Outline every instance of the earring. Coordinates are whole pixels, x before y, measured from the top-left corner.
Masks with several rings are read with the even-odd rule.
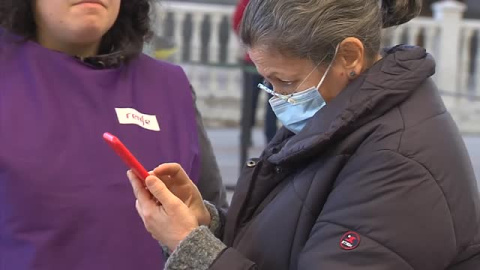
[[[353,71],[349,73],[350,78],[351,77],[355,77],[356,76],[356,72],[354,71]]]

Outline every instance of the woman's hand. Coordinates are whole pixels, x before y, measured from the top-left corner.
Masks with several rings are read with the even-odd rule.
[[[209,226],[211,221],[210,215],[204,204],[203,199],[197,187],[190,179],[184,170],[179,164],[167,163],[168,164],[163,164],[154,169],[153,174],[163,181],[167,188],[184,203],[185,203],[192,213],[197,219],[199,225]]]
[[[128,176],[133,187],[135,195],[137,199],[136,204],[136,208],[147,230],[151,233],[154,238],[171,250],[175,250],[179,243],[192,231],[199,226],[195,217],[183,202],[168,190],[164,183],[154,176],[147,177],[146,182],[148,190],[143,186],[142,181],[129,171]]]
[[[129,171],[127,175],[132,185],[137,200],[136,205],[137,210],[144,223],[147,230],[151,233],[153,237],[171,250],[175,249],[181,241],[200,225],[208,225],[210,222],[210,215],[203,203],[201,196],[196,187],[183,170],[178,164],[164,164],[154,170],[155,176],[149,176],[146,180],[146,189],[141,180]]]

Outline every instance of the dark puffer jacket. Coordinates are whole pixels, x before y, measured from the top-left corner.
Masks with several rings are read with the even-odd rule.
[[[215,241],[205,231],[197,230],[184,241],[169,263],[172,267],[182,253],[200,261],[208,262],[210,269],[266,269],[401,270],[415,269],[420,270],[480,270],[480,203],[472,166],[457,127],[446,109],[430,76],[434,74],[435,62],[422,48],[399,46],[388,51],[382,60],[354,81],[312,119],[301,133],[294,136],[284,128],[259,159],[251,161],[243,172],[226,219],[222,237],[225,246],[213,245]],[[191,242],[204,243],[200,250],[207,250],[212,246],[217,247],[217,252],[208,251],[216,257],[209,262],[201,252],[186,248]]]

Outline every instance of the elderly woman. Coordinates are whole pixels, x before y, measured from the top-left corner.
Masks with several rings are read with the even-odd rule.
[[[407,22],[420,12],[420,0],[311,0],[251,0],[243,19],[241,35],[253,61],[266,80],[260,87],[273,95],[269,103],[284,126],[260,157],[248,162],[240,178],[230,209],[226,215],[204,202],[185,172],[178,164],[164,164],[156,168],[146,183],[154,198],[141,186],[139,180],[129,173],[138,201],[137,208],[148,230],[171,253],[166,265],[166,269],[265,269],[404,270],[408,269],[435,270],[480,270],[480,205],[474,174],[462,139],[431,78],[435,71],[435,62],[423,48],[409,46],[397,46],[380,52],[381,29]]]
[[[132,206],[134,199],[124,175],[125,168],[121,161],[102,140],[102,133],[109,131],[121,138],[148,168],[162,162],[175,162],[182,165],[205,197],[209,198],[219,207],[225,207],[226,200],[210,145],[194,106],[190,85],[184,73],[179,67],[152,59],[140,53],[150,31],[149,16],[151,0],[103,0],[93,1],[71,0],[1,0],[0,5],[0,241],[0,270],[129,269],[153,270],[163,263],[157,251],[158,243],[145,231]]]

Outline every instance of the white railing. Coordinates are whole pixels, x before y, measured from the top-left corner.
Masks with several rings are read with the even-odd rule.
[[[177,62],[191,62],[195,63],[202,62],[201,54],[205,44],[208,49],[208,58],[205,62],[209,64],[228,64],[233,65],[237,64],[237,54],[228,52],[238,52],[242,49],[239,42],[234,32],[228,30],[232,29],[231,24],[231,17],[235,8],[234,6],[189,3],[181,2],[169,2],[167,1],[157,5],[159,23],[165,27],[157,29],[162,35],[167,31],[166,27],[173,27],[174,38],[179,52],[174,59]],[[189,44],[190,57],[187,59],[183,58],[184,44]],[[227,52],[227,56],[225,61],[220,61],[220,52],[223,44]],[[227,27],[223,32],[228,34],[224,43],[221,39],[222,26]],[[208,35],[202,35],[203,28],[207,22]],[[174,24],[172,25],[165,23],[170,15]],[[187,29],[189,30],[190,36],[184,35]],[[209,38],[205,43],[203,39],[206,36]],[[187,20],[188,16],[191,19]]]
[[[399,44],[403,43],[415,45],[422,45],[428,51],[434,54],[437,49],[435,45],[435,40],[438,36],[440,31],[440,27],[439,23],[435,21],[430,18],[419,17],[414,19],[407,24],[385,30],[384,31],[384,46],[390,46],[394,44]]]
[[[462,25],[460,47],[460,65],[459,76],[460,76],[458,89],[461,91],[471,90],[473,86],[476,95],[480,95],[480,20],[465,20]]]
[[[183,66],[196,90],[199,102],[199,106],[208,122],[237,123],[240,117],[240,104],[242,89],[242,73],[239,60],[244,52],[231,26],[231,17],[234,11],[234,6],[171,2],[162,2],[158,8],[159,12],[158,32],[163,35],[171,35],[177,47],[177,51],[172,60]],[[462,20],[465,9],[464,4],[451,0],[447,0],[433,4],[434,18],[419,17],[404,25],[384,31],[383,45],[389,46],[403,43],[424,46],[437,60],[437,71],[434,78],[444,95],[444,101],[456,119],[461,129],[466,132],[480,132],[480,20]],[[258,113],[260,123],[263,114]],[[265,102],[259,102],[260,107]]]

